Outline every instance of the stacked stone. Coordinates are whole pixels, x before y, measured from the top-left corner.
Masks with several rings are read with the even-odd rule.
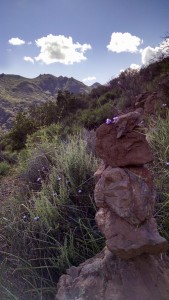
[[[107,121],[107,124],[103,124],[96,130],[96,151],[99,157],[103,160],[104,164],[99,169],[96,173],[97,183],[95,187],[95,200],[96,204],[99,209],[96,215],[96,221],[100,230],[106,239],[106,245],[111,252],[123,259],[127,259],[135,257],[143,253],[154,254],[158,254],[167,250],[167,241],[159,235],[156,222],[153,216],[155,201],[155,195],[153,185],[153,180],[151,172],[145,165],[153,160],[152,154],[142,128],[141,113],[136,111],[128,113]]]
[[[152,255],[167,251],[167,241],[159,235],[156,222],[153,216],[155,197],[153,185],[152,174],[145,165],[153,160],[153,157],[147,142],[146,137],[141,128],[141,114],[137,111],[114,118],[114,120],[109,120],[98,128],[96,134],[96,148],[97,154],[101,157],[104,162],[96,173],[97,183],[95,187],[95,199],[98,210],[96,217],[97,224],[106,239],[106,247],[94,257],[89,259],[77,267],[73,266],[68,269],[65,275],[62,275],[57,286],[57,294],[55,300],[154,300],[169,300],[169,260],[163,255]]]

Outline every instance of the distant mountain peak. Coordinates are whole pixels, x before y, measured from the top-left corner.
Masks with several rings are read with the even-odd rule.
[[[59,90],[64,91],[68,91],[75,94],[89,94],[94,87],[95,89],[95,84],[90,87],[86,85],[82,82],[77,80],[72,77],[61,76],[57,77],[51,74],[41,74],[35,78],[26,78],[19,75],[10,74],[6,74],[2,73],[0,76],[0,128],[5,124],[6,128],[10,128],[13,121],[13,117],[20,111],[26,110],[30,105],[43,103],[49,100],[56,100],[57,94]]]
[[[101,84],[97,82],[93,83],[90,87],[91,88],[98,88],[96,87],[101,86]]]

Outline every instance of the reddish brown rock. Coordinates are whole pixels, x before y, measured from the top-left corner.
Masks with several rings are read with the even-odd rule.
[[[169,300],[169,264],[168,259],[159,257],[147,255],[141,255],[133,259],[126,261],[119,259],[106,248],[100,253],[83,263],[77,267],[72,267],[68,270],[66,275],[61,276],[57,287],[58,291],[55,300]]]
[[[155,115],[158,109],[159,106],[160,108],[161,102],[160,95],[156,92],[146,92],[141,94],[136,97],[135,108],[143,108],[145,116],[146,115]]]
[[[126,170],[130,171],[136,175],[142,178],[149,186],[152,190],[154,189],[153,184],[153,175],[152,171],[150,171],[147,167],[143,167],[129,166]]]
[[[97,129],[96,134],[96,152],[99,157],[103,160],[105,164],[113,167],[117,166],[122,167],[134,165],[142,165],[152,161],[153,157],[147,141],[146,139],[146,135],[138,131],[137,127],[132,131],[127,133],[119,138],[117,138],[118,131],[114,123],[109,125],[103,124]]]
[[[167,251],[168,245],[165,239],[160,236],[158,232],[156,223],[154,218],[149,219],[147,220],[139,226],[134,226],[130,224],[124,219],[121,218],[107,208],[100,208],[96,215],[96,221],[100,230],[106,239],[106,244],[110,251],[118,256],[123,259],[129,259],[137,256],[143,253],[156,254]]]
[[[113,122],[115,126],[117,133],[117,138],[119,138],[124,135],[125,135],[129,132],[130,132],[141,122],[142,118],[142,116],[140,112],[138,111],[133,111],[135,112],[131,112],[124,114],[123,114],[115,118],[114,117],[114,122]]]
[[[96,173],[95,202],[99,209],[96,215],[96,221],[100,230],[106,238],[106,246],[101,253],[83,263],[78,267],[72,267],[67,271],[67,275],[63,275],[59,280],[56,300],[169,300],[169,262],[159,258],[158,254],[166,251],[168,246],[166,240],[159,235],[153,213],[155,198],[151,171],[141,165],[151,162],[153,158],[144,134],[139,131],[139,124],[141,116],[140,112],[133,112],[114,119],[113,123],[101,125],[96,133],[96,148],[98,155],[102,158],[104,162]],[[157,255],[152,257],[150,254]]]
[[[106,166],[103,161],[102,161],[100,165],[98,170],[96,171],[94,175],[95,177],[95,181],[97,182],[100,178],[103,172],[106,168]]]
[[[153,188],[151,172],[147,168],[143,167],[138,167],[128,169],[116,168],[109,167],[103,169],[99,179],[95,187],[95,200],[97,207],[108,207],[109,210],[116,213],[120,217],[126,220],[131,224],[135,225],[139,225],[147,219],[151,217],[153,212],[155,200],[155,196]]]

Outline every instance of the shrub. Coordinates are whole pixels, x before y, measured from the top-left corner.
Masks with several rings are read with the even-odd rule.
[[[82,112],[78,119],[78,122],[86,128],[90,130],[95,128],[102,124],[108,118],[112,118],[115,112],[112,102],[109,102],[95,109],[88,109]]]
[[[36,129],[36,127],[32,120],[24,113],[19,113],[16,118],[14,125],[10,132],[8,136],[9,142],[11,145],[12,150],[18,150],[22,149],[25,145],[28,134],[32,134]]]
[[[6,176],[8,174],[10,167],[9,163],[5,161],[1,161],[3,162],[0,162],[0,176]]]

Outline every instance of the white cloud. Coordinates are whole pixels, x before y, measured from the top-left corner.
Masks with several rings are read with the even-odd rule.
[[[156,61],[160,56],[169,54],[169,39],[164,40],[159,46],[155,47],[154,48],[149,46],[140,51],[141,53],[142,58],[142,62],[145,66],[146,65],[152,62],[152,61]]]
[[[36,61],[40,61],[46,64],[50,64],[52,63],[59,62],[68,65],[68,64],[72,64],[75,62],[79,62],[87,59],[84,55],[85,51],[91,49],[91,45],[87,44],[73,43],[72,37],[68,37],[68,38],[63,35],[53,36],[55,35],[50,34],[45,37],[39,38],[39,39],[35,41],[37,46],[41,48],[40,51],[39,55],[35,58]]]
[[[30,41],[26,44],[31,45],[33,43]]]
[[[26,56],[24,56],[23,60],[24,58],[24,61],[30,62],[34,64],[34,59],[30,57]]]
[[[136,36],[134,36],[127,32],[124,33],[120,32],[113,32],[111,36],[111,38],[110,42],[107,46],[108,50],[119,53],[122,52],[129,52],[133,53],[138,51],[138,48],[143,41],[138,37]]]
[[[12,38],[8,41],[9,43],[10,44],[15,46],[19,46],[25,44],[25,41],[17,37],[16,38]]]
[[[132,64],[131,63],[130,68],[136,70],[140,70],[141,66],[137,64]]]
[[[145,48],[141,51],[142,61],[142,63],[146,65],[147,64],[151,62],[152,60],[157,58],[158,48],[159,47],[153,48],[149,46]]]
[[[94,76],[88,76],[88,77],[83,79],[82,81],[85,82],[89,82],[97,80],[96,79],[96,77]]]
[[[167,38],[160,44],[160,48],[163,53],[167,55],[169,55],[169,38]]]

